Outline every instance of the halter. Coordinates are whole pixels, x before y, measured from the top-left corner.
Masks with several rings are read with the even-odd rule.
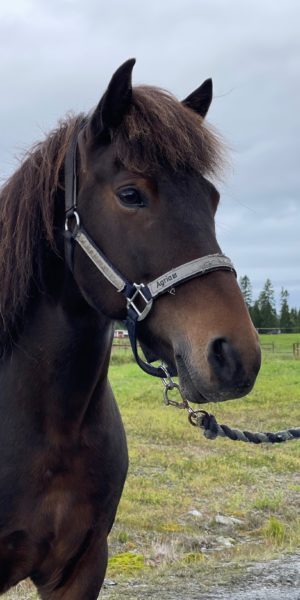
[[[131,282],[118,271],[93,241],[83,227],[77,207],[77,173],[76,162],[78,134],[75,134],[67,151],[65,161],[65,243],[66,258],[69,268],[73,273],[73,258],[75,241],[90,259],[101,273],[119,293],[123,295],[126,300],[127,316],[125,320],[132,349],[137,364],[148,374],[166,379],[166,371],[164,366],[156,367],[140,358],[137,347],[137,324],[146,318],[152,308],[154,300],[167,292],[171,293],[176,286],[190,279],[218,270],[224,270],[236,273],[233,265],[229,258],[219,253],[209,255],[190,261],[170,270],[148,283],[139,283]],[[177,372],[168,367],[167,373],[172,376]],[[151,360],[157,360],[157,357],[151,356]],[[82,122],[80,130],[86,123]]]

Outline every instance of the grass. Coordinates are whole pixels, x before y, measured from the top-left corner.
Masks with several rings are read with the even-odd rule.
[[[163,590],[173,578],[213,577],[216,582],[243,568],[249,561],[266,560],[300,548],[300,472],[299,441],[275,446],[257,446],[220,439],[212,441],[206,440],[200,431],[190,426],[184,412],[162,405],[162,383],[142,373],[133,362],[125,362],[123,353],[122,360],[113,360],[110,370],[110,379],[121,410],[127,433],[130,456],[130,470],[114,527],[110,539],[110,557],[107,578],[122,584],[143,579],[154,582]],[[246,398],[207,407],[216,417],[219,422],[235,427],[253,430],[277,430],[292,426],[300,426],[300,361],[280,354],[264,352],[263,365],[254,390]],[[5,599],[33,600],[36,596],[26,582],[17,590],[4,595]],[[299,341],[300,335],[273,335],[272,340],[281,350],[292,346],[293,341]],[[103,591],[103,598],[110,599],[119,598],[120,590],[112,586]],[[223,524],[218,521],[218,515],[228,518]],[[271,336],[262,336],[263,342]]]
[[[208,441],[186,422],[186,414],[161,404],[161,383],[150,379],[136,369],[134,363],[123,367],[111,365],[111,378],[118,398],[128,437],[130,454],[130,470],[114,529],[110,541],[111,555],[127,548],[145,557],[145,578],[161,578],[165,583],[176,572],[187,577],[199,570],[213,574],[220,561],[234,569],[252,560],[264,560],[300,548],[300,469],[299,446],[296,442],[278,446],[254,446],[222,440]],[[232,426],[254,430],[277,430],[292,426],[300,426],[300,362],[292,358],[292,344],[300,340],[300,335],[285,334],[273,336],[267,335],[261,336],[262,343],[275,343],[275,353],[264,352],[263,366],[254,391],[246,398],[208,407],[220,421]],[[239,523],[221,525],[214,520],[218,514],[239,519]],[[122,545],[118,536],[120,529],[125,539]],[[127,576],[124,572],[116,577],[119,582]],[[129,392],[121,397],[126,385]],[[107,597],[115,598],[113,590]]]
[[[293,352],[293,343],[300,343],[300,333],[296,334],[290,333],[288,334],[277,334],[279,335],[266,334],[260,335],[263,352],[268,352],[272,351],[277,354],[278,353],[284,356],[292,356]]]

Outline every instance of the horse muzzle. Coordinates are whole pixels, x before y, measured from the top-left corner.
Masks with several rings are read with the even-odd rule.
[[[175,355],[175,361],[180,383],[180,387],[183,395],[188,401],[197,403],[218,402],[245,396],[251,391],[255,382],[261,363],[260,351],[258,347],[251,357],[245,358],[233,344],[223,336],[212,340],[208,343],[206,354],[199,359],[191,354],[190,347],[177,348]]]

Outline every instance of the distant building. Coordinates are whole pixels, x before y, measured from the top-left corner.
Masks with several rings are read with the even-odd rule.
[[[123,339],[128,337],[128,332],[127,330],[117,329],[114,332],[114,338],[117,339]]]

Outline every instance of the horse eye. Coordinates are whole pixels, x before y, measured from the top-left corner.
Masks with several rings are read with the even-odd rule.
[[[141,207],[145,206],[145,203],[140,193],[137,189],[133,188],[127,188],[122,190],[118,191],[117,195],[122,204],[127,207]]]

